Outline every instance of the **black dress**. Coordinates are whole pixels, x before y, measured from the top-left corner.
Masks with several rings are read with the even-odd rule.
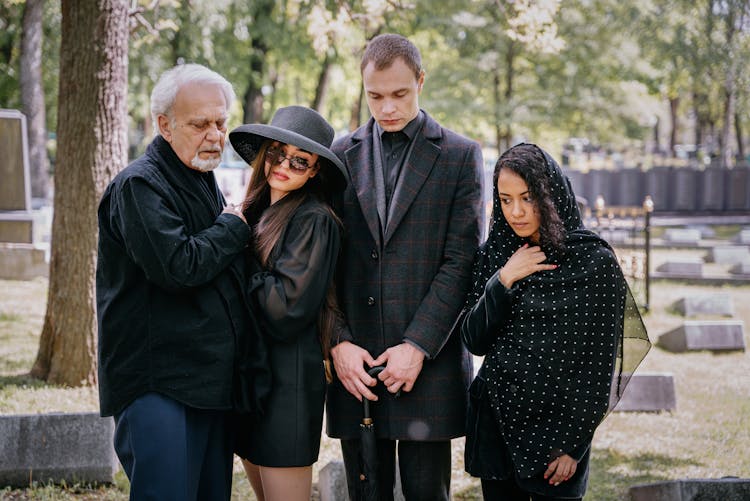
[[[493,216],[488,239],[478,251],[473,272],[473,284],[461,330],[462,339],[471,353],[485,356],[484,363],[471,386],[465,454],[466,471],[483,479],[505,480],[513,478],[524,491],[559,498],[580,498],[585,493],[591,442],[595,429],[622,393],[628,379],[650,347],[647,335],[614,253],[606,242],[583,226],[570,183],[552,158],[540,149],[545,157],[552,201],[565,229],[564,249],[544,249],[548,263],[557,264],[557,269],[534,273],[506,288],[499,282],[498,271],[518,248],[529,241],[516,235],[504,218],[499,203],[498,188],[494,185]],[[566,453],[578,461],[577,472],[568,480],[552,487],[542,476],[551,460]]]
[[[252,295],[260,312],[262,329],[267,339],[272,378],[271,389],[262,415],[251,417],[239,424],[236,448],[237,454],[257,465],[272,467],[290,467],[309,466],[318,459],[326,385],[322,351],[319,340],[318,317],[335,268],[340,244],[340,228],[323,204],[310,196],[294,213],[269,257],[270,269],[259,271],[252,276],[250,286]]]

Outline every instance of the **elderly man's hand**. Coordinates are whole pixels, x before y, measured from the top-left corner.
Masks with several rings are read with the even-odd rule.
[[[242,219],[243,222],[247,223],[246,219],[243,213],[242,212],[241,207],[233,204],[228,204],[221,213],[231,214],[236,216]]]

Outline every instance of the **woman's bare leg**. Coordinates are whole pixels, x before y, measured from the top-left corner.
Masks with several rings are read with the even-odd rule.
[[[266,499],[264,495],[263,485],[261,480],[260,467],[243,458],[242,463],[247,476],[253,490],[258,501],[265,501]]]
[[[311,495],[312,485],[312,466],[301,467],[279,468],[265,467],[261,466],[259,467],[265,501],[309,501]]]

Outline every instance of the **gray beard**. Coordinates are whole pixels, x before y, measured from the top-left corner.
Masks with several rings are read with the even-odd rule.
[[[197,170],[204,172],[208,172],[213,170],[218,167],[221,161],[221,157],[216,158],[204,159],[200,158],[198,152],[191,161],[191,166]]]

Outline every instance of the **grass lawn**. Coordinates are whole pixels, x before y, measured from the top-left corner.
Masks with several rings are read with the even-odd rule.
[[[725,476],[750,477],[750,380],[750,355],[741,352],[716,355],[705,352],[682,354],[672,354],[654,347],[638,371],[647,372],[668,372],[674,375],[677,394],[677,410],[672,413],[618,413],[610,415],[600,427],[595,435],[591,475],[586,501],[608,501],[627,499],[627,488],[633,484],[681,478],[719,478]],[[46,297],[47,281],[42,279],[28,282],[0,281],[0,414],[97,410],[97,395],[94,389],[53,387],[25,376],[33,363],[43,320]],[[685,285],[681,283],[657,282],[652,285],[652,312],[645,317],[651,340],[655,341],[659,335],[681,324],[682,318],[670,312],[668,307],[676,300],[689,294],[727,292],[732,295],[736,317],[750,327],[750,286],[730,287]],[[0,489],[0,500],[127,500],[128,480],[119,472],[114,486],[101,487],[36,485],[20,490]],[[453,491],[455,499],[466,500],[481,499],[478,481],[463,473],[463,438],[453,442]],[[233,500],[254,500],[239,463],[235,462]],[[318,469],[332,460],[341,459],[338,444],[324,436],[319,460],[314,471],[316,481]]]

